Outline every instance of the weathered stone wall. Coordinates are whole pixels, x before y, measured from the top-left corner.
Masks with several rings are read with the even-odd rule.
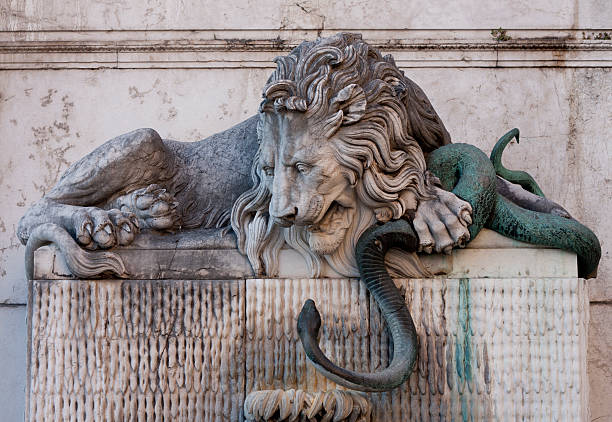
[[[5,0],[0,2],[0,196],[3,205],[0,214],[0,334],[5,340],[0,345],[0,394],[6,420],[19,420],[24,410],[26,285],[23,269],[23,250],[14,234],[18,219],[32,203],[49,190],[69,164],[109,138],[138,127],[154,127],[163,137],[192,141],[228,127],[256,112],[262,85],[273,67],[270,60],[300,41],[344,29],[363,32],[365,38],[395,56],[399,66],[425,90],[456,141],[466,141],[489,151],[496,139],[508,129],[519,126],[524,143],[511,145],[506,156],[506,166],[529,170],[550,198],[563,204],[576,217],[595,230],[604,246],[599,278],[589,281],[592,305],[589,349],[592,419],[611,419],[612,370],[609,364],[612,333],[612,261],[609,254],[612,230],[607,222],[612,204],[612,154],[611,150],[612,92],[612,42],[600,39],[611,37],[612,2],[597,0],[478,2],[473,0],[416,2],[390,1],[378,6],[362,2],[304,1],[300,2],[258,1],[215,2],[152,0],[136,3],[124,1]],[[504,27],[511,40],[493,39],[490,29]]]

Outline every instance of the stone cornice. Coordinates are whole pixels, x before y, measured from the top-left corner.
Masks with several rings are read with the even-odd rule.
[[[55,31],[51,32],[0,32],[0,69],[157,68],[274,68],[272,60],[276,55],[284,54],[299,44],[300,40],[315,37],[310,32],[232,31],[221,32],[198,31]],[[612,67],[612,40],[577,39],[577,33],[525,33],[506,41],[496,41],[483,30],[447,33],[436,31],[431,33],[415,32],[388,33],[388,31],[364,32],[364,38],[372,45],[386,53],[393,54],[399,66],[404,68],[419,67]],[[454,39],[429,38],[453,35]]]
[[[92,41],[28,41],[0,42],[0,53],[24,54],[45,52],[50,53],[97,53],[120,52],[188,52],[231,51],[286,52],[295,47],[300,43],[279,39],[254,40],[252,39],[230,39],[204,40],[197,41],[189,40],[181,40],[161,41],[153,40],[96,42]],[[503,41],[461,40],[397,40],[368,42],[372,46],[384,50],[403,51],[436,50],[492,50],[496,51],[521,50],[565,51],[569,50],[590,51],[612,51],[612,42],[607,40],[533,40],[527,39]]]

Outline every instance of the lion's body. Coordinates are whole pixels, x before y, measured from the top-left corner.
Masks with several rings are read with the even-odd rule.
[[[467,241],[466,216],[469,205],[452,195],[443,195],[426,174],[425,155],[450,141],[450,136],[422,90],[399,70],[390,56],[383,57],[355,34],[340,34],[333,37],[303,43],[288,56],[277,58],[278,67],[264,89],[264,100],[259,114],[223,132],[196,143],[183,143],[164,140],[152,129],[140,129],[109,141],[69,168],[54,188],[22,218],[18,231],[21,240],[26,243],[33,228],[44,223],[53,223],[63,227],[86,249],[102,249],[129,244],[140,229],[175,230],[196,227],[224,227],[231,221],[241,251],[247,255],[256,273],[274,275],[277,270],[277,254],[284,244],[296,249],[305,257],[313,276],[319,275],[324,265],[330,265],[341,274],[353,276],[357,273],[354,251],[357,238],[374,222],[415,216],[415,225],[426,252],[448,250]]]
[[[357,273],[354,249],[361,234],[373,223],[410,218],[420,241],[419,251],[449,253],[453,247],[464,245],[470,239],[471,207],[466,201],[440,188],[435,178],[427,174],[426,156],[450,142],[450,136],[422,90],[399,70],[390,56],[383,56],[354,34],[342,34],[299,45],[287,56],[276,58],[277,68],[266,83],[260,114],[195,144],[163,140],[153,129],[141,129],[112,139],[70,167],[51,191],[25,214],[18,228],[18,236],[26,244],[34,228],[49,222],[64,228],[84,249],[103,249],[131,243],[140,229],[175,230],[199,227],[227,227],[231,221],[240,251],[247,255],[256,274],[274,276],[278,268],[278,253],[285,244],[303,254],[314,278],[328,265],[342,275],[353,276]],[[401,258],[418,270],[405,276],[427,275],[414,254]],[[45,235],[40,232],[37,244],[44,241]]]
[[[22,218],[18,230],[18,234],[23,243],[27,242],[32,229],[39,224],[50,222],[63,226],[78,239],[80,227],[74,227],[77,223],[76,218],[91,220],[93,234],[100,231],[97,226],[108,223],[109,217],[112,224],[118,216],[108,215],[108,210],[115,208],[136,213],[138,227],[172,231],[200,227],[228,227],[233,202],[250,187],[250,165],[258,147],[256,126],[259,117],[254,116],[229,129],[197,142],[182,142],[163,140],[153,129],[139,129],[111,140],[71,166],[63,175],[57,185]],[[146,189],[153,184],[166,191],[159,195],[140,209],[138,204],[126,204],[132,194]],[[108,245],[96,245],[94,239],[79,243],[92,249]],[[176,203],[176,209],[165,210],[162,204]],[[116,242],[121,244],[118,233],[121,229],[115,225]],[[80,209],[92,210],[85,217],[79,214]]]

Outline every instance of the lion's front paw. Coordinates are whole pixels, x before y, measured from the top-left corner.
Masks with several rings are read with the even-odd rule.
[[[464,247],[471,238],[467,227],[472,223],[471,213],[472,209],[469,203],[462,200],[452,193],[435,187],[437,199],[425,200],[419,203],[413,223],[420,241],[419,250],[428,253],[435,251],[450,254],[454,246]]]
[[[131,192],[128,196],[128,200],[123,203],[120,209],[132,211],[138,218],[141,222],[143,227],[147,227],[155,230],[172,231],[180,228],[180,217],[177,211],[178,203],[172,195],[156,184],[152,184],[145,188]]]
[[[78,209],[72,216],[72,222],[74,229],[75,237],[79,244],[89,249],[95,249],[100,248],[104,249],[112,247],[116,245],[127,245],[131,243],[136,235],[139,231],[139,225],[137,217],[132,213],[128,211],[121,211],[117,209],[105,210],[94,207],[84,207]]]

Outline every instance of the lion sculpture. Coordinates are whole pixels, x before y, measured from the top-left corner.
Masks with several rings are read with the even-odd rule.
[[[18,236],[25,245],[36,227],[38,231],[31,244],[55,240],[63,249],[74,275],[91,277],[109,271],[121,276],[125,269],[111,252],[86,253],[130,244],[140,230],[174,231],[200,227],[227,227],[230,223],[236,234],[240,251],[247,255],[256,275],[277,275],[279,249],[286,244],[303,254],[314,278],[320,275],[325,261],[341,275],[357,276],[354,250],[358,237],[376,221],[384,222],[406,216],[412,218],[424,252],[449,252],[454,246],[463,246],[469,238],[470,204],[436,186],[435,178],[426,172],[425,154],[450,142],[450,136],[423,91],[397,68],[391,56],[384,57],[355,34],[341,34],[300,44],[289,56],[276,58],[277,68],[265,86],[259,114],[224,132],[193,144],[164,140],[152,129],[140,129],[110,140],[70,167],[56,185],[19,221]],[[75,247],[64,233],[69,233],[84,250]]]
[[[322,275],[327,265],[343,276],[361,276],[379,305],[391,332],[395,352],[388,368],[373,374],[358,374],[335,366],[321,352],[316,341],[321,320],[312,301],[306,303],[298,319],[298,330],[308,357],[326,376],[348,387],[368,391],[389,390],[408,379],[416,358],[416,335],[410,314],[387,272],[384,259],[401,276],[430,276],[428,270],[419,262],[416,252],[450,253],[454,247],[462,247],[485,226],[516,239],[560,247],[578,252],[581,272],[589,275],[596,267],[600,252],[598,240],[558,205],[544,198],[534,181],[525,174],[510,171],[501,167],[501,151],[519,131],[512,131],[500,140],[491,160],[473,146],[451,143],[449,134],[423,91],[397,68],[391,56],[384,57],[355,34],[344,33],[301,44],[288,55],[276,59],[277,67],[263,89],[263,99],[258,114],[226,131],[194,144],[163,140],[153,129],[141,129],[112,139],[70,167],[51,191],[31,208],[20,221],[18,235],[26,246],[26,270],[32,277],[34,249],[48,243],[56,243],[75,276],[87,278],[109,273],[125,277],[125,265],[110,247],[130,244],[140,230],[172,231],[212,227],[234,229],[239,250],[247,256],[256,276],[277,276],[280,250],[286,245],[300,252],[314,277]],[[387,250],[399,247],[409,252],[387,254]]]

